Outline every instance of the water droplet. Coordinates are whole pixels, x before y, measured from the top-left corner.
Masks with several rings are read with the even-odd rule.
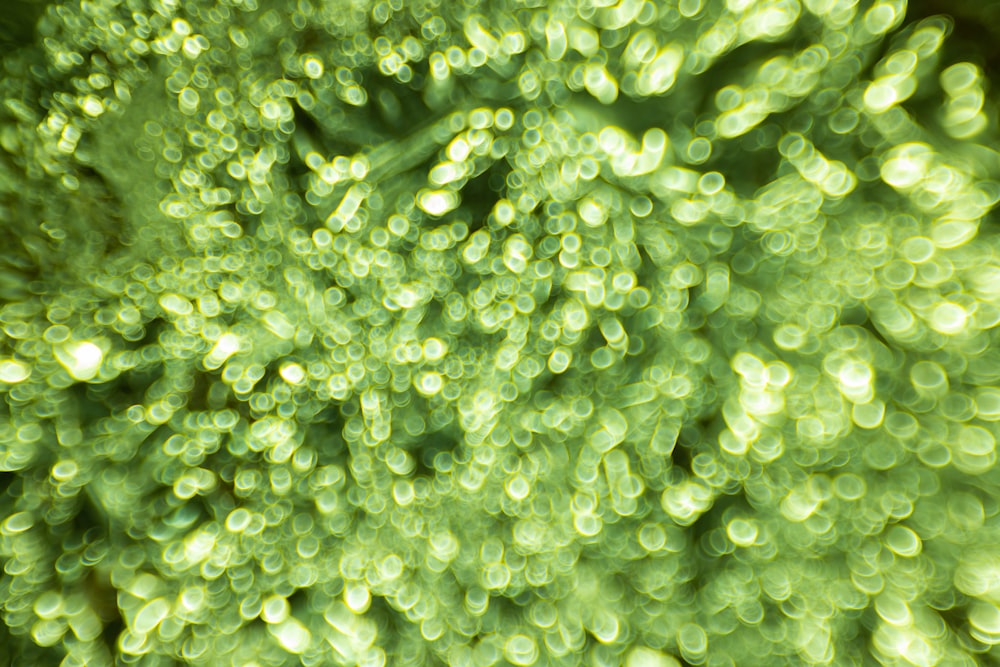
[[[30,513],[26,512],[18,512],[8,517],[0,527],[0,532],[5,535],[12,535],[26,531],[34,525],[34,519]]]
[[[165,598],[156,598],[145,605],[137,614],[134,621],[132,629],[138,634],[147,634],[156,628],[166,617],[170,609],[170,605]]]
[[[507,482],[505,488],[508,495],[514,500],[520,501],[527,497],[530,491],[530,486],[527,480],[522,476],[516,475]]]
[[[246,508],[237,508],[230,513],[226,520],[226,528],[233,532],[242,532],[249,525],[251,518],[251,514]]]
[[[972,634],[975,638],[977,630],[985,636],[976,638],[980,641],[987,640],[983,643],[995,644],[1000,637],[1000,608],[992,601],[975,600],[971,606],[968,615],[969,621],[974,629]]]
[[[680,667],[680,663],[674,658],[654,649],[640,646],[632,649],[629,653],[626,662],[626,667]]]
[[[304,369],[298,363],[289,362],[281,366],[279,373],[284,380],[290,384],[295,385],[299,385],[305,380],[306,374]]]
[[[31,371],[30,367],[26,364],[15,360],[7,359],[0,362],[0,382],[14,384],[22,382],[30,377]]]
[[[678,646],[685,655],[692,656],[697,656],[703,654],[707,649],[707,634],[699,625],[692,623],[687,623],[680,628],[678,632]]]
[[[919,554],[922,547],[922,543],[918,535],[911,529],[905,526],[899,525],[895,525],[890,528],[886,535],[886,543],[890,550],[896,554],[903,557],[912,557]]]
[[[515,634],[504,644],[504,655],[511,664],[521,667],[527,667],[535,663],[538,657],[538,651],[536,643],[534,639],[524,634]]]
[[[266,623],[273,624],[278,624],[282,623],[288,619],[290,614],[290,605],[285,597],[277,595],[272,595],[264,600],[261,613],[261,617]]]
[[[87,95],[80,101],[80,106],[84,113],[89,116],[95,118],[104,113],[105,109],[104,105],[101,99],[94,95]]]
[[[722,190],[725,185],[725,179],[723,175],[718,172],[712,171],[701,176],[698,182],[698,188],[701,193],[708,196],[713,195]]]
[[[683,50],[675,43],[662,48],[652,60],[640,69],[636,87],[640,94],[646,96],[660,95],[668,91],[675,83],[677,74],[683,61]]]
[[[273,310],[266,313],[263,319],[267,329],[276,336],[285,340],[292,340],[296,329],[286,315],[279,311]]]
[[[892,187],[905,190],[914,187],[926,176],[929,168],[931,149],[926,144],[918,143],[907,143],[890,150],[888,159],[882,164],[880,172],[883,180]]]
[[[852,409],[852,420],[860,427],[868,429],[874,429],[881,425],[885,414],[885,403],[877,399],[868,402],[855,404]]]
[[[175,294],[168,293],[160,297],[158,301],[160,305],[165,311],[174,315],[181,316],[190,315],[193,311],[193,306],[187,299]]]
[[[996,443],[994,435],[989,431],[979,426],[963,426],[959,435],[958,442],[958,449],[962,452],[974,456],[986,456],[991,454],[995,451]]]
[[[961,333],[965,330],[968,319],[968,313],[963,307],[955,303],[949,302],[943,302],[935,307],[931,314],[929,322],[930,327],[939,333],[947,335],[955,335]]]
[[[551,354],[548,361],[549,368],[553,373],[558,374],[565,372],[568,368],[572,360],[572,355],[570,351],[565,348],[559,348],[555,349]]]
[[[666,541],[666,535],[663,529],[659,524],[653,523],[647,523],[639,530],[639,541],[641,546],[648,551],[657,551],[665,547]]]
[[[874,113],[882,113],[888,110],[899,101],[899,95],[891,79],[879,79],[869,85],[864,94],[864,102],[866,107]]]
[[[317,79],[323,76],[324,69],[322,61],[318,58],[313,56],[308,56],[303,59],[303,69],[307,77],[311,79]]]
[[[89,381],[98,375],[104,356],[100,347],[90,341],[83,341],[60,345],[55,348],[55,356],[59,362],[73,378],[79,381]]]
[[[50,619],[58,617],[64,608],[64,601],[61,595],[53,591],[46,591],[39,596],[35,601],[33,608],[36,614],[43,619]]]
[[[417,197],[417,204],[423,211],[433,216],[442,216],[455,209],[459,203],[459,198],[456,192],[444,190],[422,190]]]
[[[443,388],[443,380],[441,375],[436,372],[424,372],[419,378],[417,384],[417,388],[423,395],[430,396],[436,394]]]
[[[890,30],[895,25],[897,18],[897,13],[894,7],[888,2],[880,2],[867,11],[864,17],[864,24],[866,29],[871,33],[875,35],[880,35]]]
[[[311,633],[303,624],[293,617],[290,617],[281,623],[276,625],[269,625],[268,630],[275,638],[284,649],[294,654],[301,654],[305,652],[312,640]]]
[[[74,460],[62,460],[53,465],[52,470],[52,477],[58,482],[64,482],[69,480],[76,476],[79,471],[79,466]]]
[[[943,368],[939,364],[929,361],[919,361],[910,369],[910,377],[913,384],[918,390],[932,392],[946,391],[948,387],[948,379]]]
[[[361,614],[368,610],[371,600],[371,596],[367,587],[363,585],[354,584],[350,584],[346,586],[344,594],[344,600],[347,606],[356,614]]]
[[[753,545],[758,535],[758,530],[754,522],[743,519],[734,519],[727,525],[726,530],[728,536],[731,541],[738,546],[743,547],[747,547]]]

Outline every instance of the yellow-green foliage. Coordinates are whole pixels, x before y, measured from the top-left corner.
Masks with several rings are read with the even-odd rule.
[[[960,39],[954,18],[922,15],[903,0],[75,0],[35,4],[14,0],[0,11],[0,664],[23,666],[517,666],[970,665],[1000,660],[1000,476],[995,445],[1000,412],[1000,249],[993,210],[1000,199],[997,100],[988,81],[995,45]],[[960,2],[970,34],[987,34],[996,10]]]

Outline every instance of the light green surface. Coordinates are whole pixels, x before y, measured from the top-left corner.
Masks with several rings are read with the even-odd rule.
[[[975,20],[921,15],[902,0],[509,0],[474,3],[425,0],[91,0],[33,5],[18,0],[0,25],[0,499],[0,663],[20,666],[541,665],[978,665],[1000,660],[1000,483],[995,442],[1000,412],[1000,256],[993,210],[1000,198],[996,97],[987,78],[989,61],[957,33],[976,30]]]

